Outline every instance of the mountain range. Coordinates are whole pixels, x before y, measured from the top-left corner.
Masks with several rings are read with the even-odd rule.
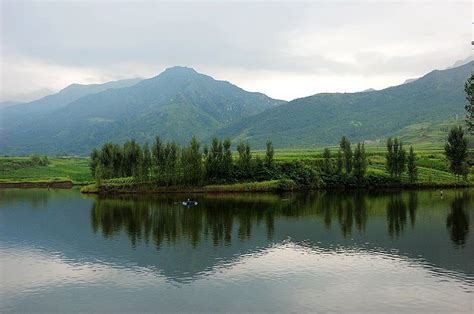
[[[377,140],[397,133],[410,126],[425,122],[438,123],[463,115],[465,101],[463,87],[474,66],[472,61],[457,67],[433,71],[411,82],[381,90],[372,90],[355,93],[322,93],[288,102],[271,98],[263,94],[246,91],[226,81],[219,81],[186,67],[173,67],[150,79],[132,79],[92,85],[71,85],[57,93],[32,102],[0,108],[0,154],[16,155],[36,153],[85,155],[105,141],[121,142],[133,138],[141,142],[153,140],[156,135],[182,143],[188,141],[193,134],[205,142],[215,135],[223,137],[228,136],[235,142],[241,140],[249,141],[254,148],[263,147],[267,139],[271,139],[276,147],[306,147],[335,144],[342,135],[348,136],[352,141]]]

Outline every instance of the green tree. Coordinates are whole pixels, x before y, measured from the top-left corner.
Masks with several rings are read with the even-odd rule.
[[[407,165],[409,180],[411,182],[416,182],[417,180],[417,172],[416,159],[416,155],[412,146],[410,146],[409,152],[407,160]]]
[[[339,149],[336,158],[336,172],[338,175],[342,175],[344,166],[343,162],[343,158],[342,154],[341,149]]]
[[[145,142],[143,149],[143,158],[141,166],[141,172],[144,180],[148,181],[150,178],[150,173],[152,162],[152,158],[151,153],[148,142]]]
[[[273,171],[274,167],[274,149],[271,140],[267,140],[266,145],[266,152],[264,160],[264,165],[268,170]]]
[[[366,157],[364,144],[358,143],[354,151],[353,172],[354,177],[359,181],[359,182],[363,180],[365,176],[367,168],[367,161]]]
[[[177,183],[178,173],[179,149],[178,145],[173,141],[171,142],[167,142],[164,152],[165,157],[164,178],[165,184],[172,185]]]
[[[250,147],[248,143],[240,142],[237,147],[237,149],[239,157],[237,163],[237,169],[239,173],[239,176],[244,179],[248,179],[252,176],[251,169],[251,163],[252,155],[250,149]]]
[[[326,174],[331,174],[332,172],[332,166],[331,153],[329,148],[325,148],[323,154],[323,162],[322,171]]]
[[[391,137],[390,136],[387,140],[386,146],[387,150],[386,157],[386,169],[389,174],[393,177],[394,175],[394,166],[393,164],[394,160],[394,156],[393,141]]]
[[[353,163],[353,155],[350,142],[344,135],[341,139],[340,144],[340,148],[342,152],[343,162],[344,167],[346,174],[351,174],[353,166],[352,161]]]
[[[181,161],[183,170],[184,182],[190,185],[200,185],[202,178],[202,155],[200,151],[200,145],[195,136],[193,136],[187,147],[183,148]]]
[[[386,168],[391,177],[396,177],[400,180],[401,174],[406,170],[406,152],[401,141],[396,138],[395,139],[389,138],[387,141],[386,165]]]
[[[95,148],[94,148],[91,153],[90,156],[89,168],[90,168],[92,176],[95,177],[96,175],[96,169],[99,163],[99,153],[97,149]]]
[[[469,102],[465,105],[465,109],[467,113],[466,116],[466,122],[468,130],[471,134],[474,133],[474,73],[471,73],[471,75],[467,80],[465,84],[464,88],[466,95],[466,100]]]
[[[96,187],[99,188],[102,184],[103,173],[102,172],[102,165],[99,163],[98,163],[95,169],[94,177],[96,182]]]
[[[205,161],[206,175],[207,179],[211,181],[217,181],[221,179],[224,171],[223,160],[223,147],[222,143],[218,138],[214,137],[211,143],[211,148],[204,152],[205,157]]]
[[[152,153],[152,161],[153,173],[155,180],[159,180],[163,175],[165,168],[165,162],[164,145],[159,136],[156,136],[154,144],[153,144],[151,149]]]
[[[223,143],[223,159],[222,163],[223,169],[223,178],[227,181],[231,180],[233,169],[233,160],[231,148],[231,143],[230,139],[226,138]]]
[[[134,139],[127,141],[124,145],[123,153],[125,158],[123,158],[124,162],[123,170],[125,176],[133,176],[139,181],[141,177],[141,165],[143,154],[140,146]]]
[[[461,126],[458,127],[453,127],[449,133],[447,142],[445,146],[445,153],[450,165],[450,169],[453,174],[455,174],[458,179],[460,175],[467,177],[467,167],[466,163],[467,157],[467,140],[464,136],[464,132]]]

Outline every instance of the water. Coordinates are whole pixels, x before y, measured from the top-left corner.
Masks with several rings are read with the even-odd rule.
[[[189,208],[174,203],[190,196],[186,195],[143,197],[100,198],[81,195],[77,190],[0,190],[0,312],[189,312],[301,312],[305,311],[474,312],[474,190],[445,191],[442,199],[438,191],[366,193],[346,193],[338,192],[274,195],[194,195],[200,205]]]

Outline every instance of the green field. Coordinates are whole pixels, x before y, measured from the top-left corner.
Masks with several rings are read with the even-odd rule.
[[[77,184],[84,184],[94,181],[90,173],[89,166],[89,159],[80,157],[49,158],[49,164],[45,166],[32,165],[31,161],[29,157],[0,157],[0,183],[9,182],[49,182],[63,180],[67,180]],[[442,149],[438,146],[425,147],[415,147],[415,151],[417,155],[418,177],[418,182],[422,184],[455,184],[458,180],[449,172],[447,162]],[[295,160],[314,161],[322,158],[323,147],[313,149],[279,149],[275,150],[275,161],[282,162]],[[385,170],[385,147],[371,145],[366,148],[369,164],[367,173],[383,177],[389,176]],[[265,151],[254,151],[253,156],[264,156]],[[339,147],[331,147],[331,151],[335,154]],[[473,170],[471,168],[470,177],[472,177]],[[402,179],[407,179],[405,175]]]
[[[70,157],[66,158],[49,158],[49,164],[45,166],[32,165],[30,157],[0,157],[0,182],[41,182],[60,181],[64,180],[71,181],[76,184],[81,184],[89,182],[93,180],[89,168],[89,158],[83,158]]]

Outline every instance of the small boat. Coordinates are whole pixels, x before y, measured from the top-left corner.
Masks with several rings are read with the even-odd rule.
[[[198,203],[197,201],[193,201],[189,199],[186,199],[188,200],[182,202],[182,205],[190,207],[192,206],[196,206]]]

